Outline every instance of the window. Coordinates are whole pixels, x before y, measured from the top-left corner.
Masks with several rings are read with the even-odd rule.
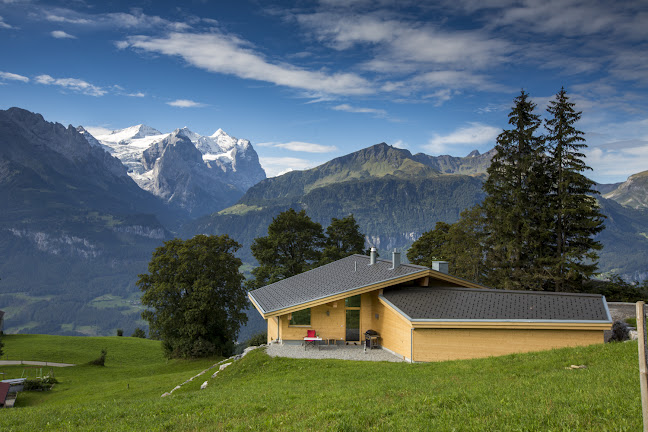
[[[360,295],[356,295],[345,299],[345,306],[348,307],[355,307],[359,308],[361,305],[361,297]]]
[[[292,313],[291,318],[289,324],[291,326],[310,326],[311,318],[311,308],[300,310]]]

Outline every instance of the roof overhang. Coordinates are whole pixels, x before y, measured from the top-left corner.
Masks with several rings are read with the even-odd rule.
[[[252,292],[248,292],[248,297],[254,306],[264,319],[271,317],[282,315],[300,310],[325,304],[330,302],[344,299],[348,297],[377,290],[427,277],[463,286],[469,288],[485,288],[484,286],[453,276],[437,271],[429,269],[423,269],[423,270],[398,277],[384,280],[379,282],[338,293],[313,299],[312,300],[280,309],[269,311],[265,311],[253,296]]]

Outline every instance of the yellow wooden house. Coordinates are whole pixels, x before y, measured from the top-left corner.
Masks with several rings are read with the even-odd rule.
[[[303,343],[308,330],[313,330],[324,342],[342,344],[363,344],[365,331],[372,330],[380,335],[377,344],[410,362],[474,358],[573,346],[582,346],[604,342],[604,331],[611,329],[612,321],[603,295],[501,290],[492,289],[448,274],[446,262],[435,262],[433,268],[401,263],[399,254],[395,251],[391,260],[378,259],[373,248],[370,256],[354,255],[249,292],[251,302],[267,322],[268,342]]]

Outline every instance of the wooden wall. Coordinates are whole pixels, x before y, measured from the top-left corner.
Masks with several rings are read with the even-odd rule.
[[[476,358],[502,355],[525,352],[545,350],[564,347],[585,346],[604,342],[603,330],[513,330],[505,329],[501,330],[485,329],[414,329],[413,361],[435,361]]]
[[[311,326],[289,326],[289,314],[280,316],[280,335],[282,340],[303,340],[307,333],[307,330],[315,330],[323,338],[333,338],[339,341],[345,341],[345,320],[346,318],[344,305],[344,301],[338,301],[311,308]],[[333,303],[337,303],[337,307],[333,307]]]
[[[277,324],[278,318],[276,317],[271,317],[265,321],[267,321],[267,339],[268,343],[274,340],[278,339],[279,335],[278,334],[278,322]]]

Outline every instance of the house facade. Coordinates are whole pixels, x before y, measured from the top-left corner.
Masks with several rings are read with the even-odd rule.
[[[610,329],[612,323],[605,299],[602,295],[496,290],[447,274],[447,263],[437,262],[432,268],[400,263],[399,255],[395,252],[391,261],[378,259],[373,251],[371,256],[354,255],[250,292],[248,297],[261,315],[267,320],[268,340],[284,343],[301,343],[309,330],[315,330],[322,339],[340,344],[361,344],[368,329],[380,334],[379,345],[409,361],[433,361],[482,357],[563,347],[604,343],[603,331]]]

